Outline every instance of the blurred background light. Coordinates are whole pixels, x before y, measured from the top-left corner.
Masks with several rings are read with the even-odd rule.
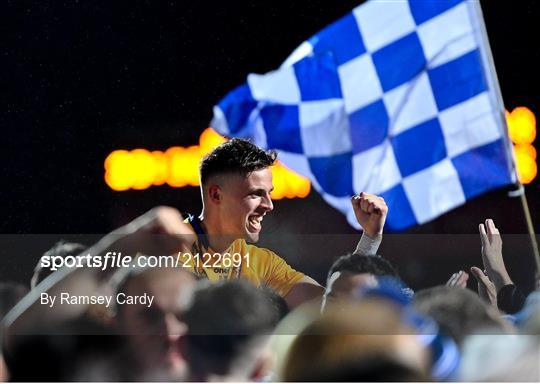
[[[165,184],[177,188],[188,186],[199,186],[199,180],[198,169],[201,158],[219,145],[227,140],[211,128],[207,128],[200,134],[199,145],[187,147],[172,147],[164,151],[149,151],[145,149],[136,149],[131,151],[123,150],[116,150],[110,153],[105,160],[105,182],[113,191],[125,191],[130,189],[141,190],[147,189],[153,185],[157,186]],[[274,188],[272,199],[295,198],[304,198],[309,195],[311,188],[310,180],[294,172],[278,161],[272,168]]]
[[[510,113],[506,111],[507,122],[510,138],[514,144],[530,144],[535,140],[536,134],[536,121],[535,116],[532,111],[525,107],[517,107]]]
[[[536,137],[536,119],[534,113],[526,107],[521,106],[516,108],[511,112],[506,111],[506,117],[509,136],[514,145],[514,152],[519,180],[523,184],[530,184],[537,176],[536,150],[532,144]]]

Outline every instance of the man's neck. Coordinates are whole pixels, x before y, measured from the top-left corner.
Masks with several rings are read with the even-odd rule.
[[[230,246],[236,239],[234,236],[222,234],[220,226],[215,224],[212,220],[207,217],[200,216],[200,220],[201,226],[205,233],[210,247],[215,252],[221,253],[227,250]]]

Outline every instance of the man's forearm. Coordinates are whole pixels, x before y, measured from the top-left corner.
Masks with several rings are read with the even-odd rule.
[[[324,288],[320,285],[313,279],[307,276],[305,276],[292,287],[288,294],[283,297],[289,309],[297,308],[296,307],[306,302],[314,300],[321,300],[324,293]],[[320,301],[319,304],[320,307]]]
[[[367,256],[375,256],[382,241],[382,234],[379,234],[372,237],[369,236],[365,233],[363,233],[361,238],[354,252],[356,254]]]

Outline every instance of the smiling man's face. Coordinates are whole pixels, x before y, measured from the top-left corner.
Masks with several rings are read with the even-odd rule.
[[[265,215],[274,209],[271,199],[270,194],[273,189],[272,178],[272,174],[270,168],[265,168],[250,173],[245,177],[236,174],[232,174],[225,176],[221,188],[221,198],[220,207],[222,222],[222,231],[224,235],[233,235],[251,242],[257,242],[262,228],[262,222]]]

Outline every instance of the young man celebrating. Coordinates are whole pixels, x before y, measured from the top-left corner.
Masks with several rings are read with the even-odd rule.
[[[220,145],[202,160],[200,172],[203,211],[199,219],[189,216],[184,220],[179,211],[171,207],[157,207],[110,233],[83,253],[93,255],[105,255],[109,250],[126,255],[182,255],[183,259],[179,266],[186,266],[199,276],[211,280],[245,278],[257,286],[265,284],[280,294],[291,309],[309,300],[322,297],[324,290],[315,280],[293,269],[280,257],[273,252],[250,244],[258,241],[265,215],[273,209],[270,193],[273,189],[270,167],[277,157],[274,152],[266,152],[246,140],[233,139]],[[24,328],[27,321],[32,325],[35,318],[52,320],[57,318],[74,317],[84,312],[88,306],[66,306],[47,312],[39,302],[41,292],[70,292],[74,295],[100,291],[114,267],[104,271],[94,268],[68,268],[56,272],[30,293],[10,314],[5,323]],[[352,198],[352,205],[358,222],[365,230],[355,252],[366,255],[375,255],[381,240],[388,207],[382,198],[374,195],[362,193]],[[206,259],[204,253],[212,255],[212,260]],[[241,260],[235,259],[235,254],[240,254]]]
[[[276,159],[276,153],[272,151],[264,151],[248,141],[239,139],[233,139],[222,144],[216,148],[202,160],[200,167],[201,191],[203,203],[203,211],[198,219],[190,215],[184,222],[190,224],[198,239],[192,244],[190,253],[185,255],[183,263],[191,268],[200,277],[207,278],[213,281],[236,278],[245,278],[257,286],[267,285],[281,295],[291,308],[296,306],[310,299],[322,296],[324,289],[313,279],[291,268],[283,259],[273,252],[248,243],[256,243],[259,239],[265,215],[274,209],[270,195],[273,189],[271,167]],[[356,252],[374,254],[379,243],[387,211],[383,198],[366,194],[353,198],[353,205],[358,221],[364,228],[365,233]]]

